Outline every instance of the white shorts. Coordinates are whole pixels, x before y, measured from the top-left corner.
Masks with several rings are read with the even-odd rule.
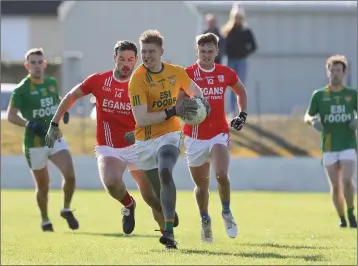
[[[221,133],[210,139],[204,140],[196,139],[185,135],[184,143],[186,156],[187,158],[187,162],[190,167],[197,167],[202,165],[206,162],[210,161],[210,157],[212,148],[215,144],[221,144],[229,148],[230,146],[230,139],[229,134]]]
[[[118,159],[124,162],[126,165],[129,171],[138,170],[141,168],[138,165],[138,157],[136,153],[133,145],[122,148],[114,148],[109,146],[103,145],[101,146],[96,146],[95,149],[95,153],[97,160],[97,162],[100,158],[109,157],[113,157]]]
[[[46,146],[44,147],[39,147],[29,148],[24,150],[25,156],[29,165],[29,167],[33,170],[39,170],[45,168],[47,165],[49,155],[50,156],[62,150],[68,150],[68,146],[64,138],[62,138],[60,142],[56,141],[53,148],[50,148]]]
[[[337,152],[324,152],[323,155],[323,164],[326,165],[330,165],[335,163],[338,161],[346,160],[349,161],[357,161],[357,154],[355,149],[348,149],[346,150],[341,151]]]
[[[165,145],[172,145],[178,147],[180,150],[182,134],[181,131],[174,131],[176,132],[171,132],[161,136],[154,139],[139,141],[138,139],[134,144],[136,152],[138,156],[141,169],[145,170],[149,170],[154,169],[158,167],[157,153],[160,148]]]

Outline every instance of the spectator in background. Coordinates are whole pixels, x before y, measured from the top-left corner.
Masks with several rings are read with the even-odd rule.
[[[205,19],[206,26],[206,30],[202,33],[204,34],[209,33],[213,33],[219,37],[219,53],[217,57],[215,59],[215,63],[222,64],[222,60],[225,48],[224,40],[220,32],[218,25],[217,17],[213,14],[206,14]]]
[[[256,51],[257,48],[254,36],[251,30],[247,26],[245,19],[245,12],[243,8],[236,5],[234,5],[231,11],[229,21],[222,27],[222,35],[225,40],[226,47],[225,51],[227,55],[228,59],[228,66],[236,71],[239,76],[240,80],[245,84],[247,75],[247,58]],[[230,111],[233,116],[238,115],[237,102],[237,96],[230,91]]]

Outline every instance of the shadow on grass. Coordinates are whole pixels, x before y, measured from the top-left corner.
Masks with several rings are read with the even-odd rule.
[[[320,255],[301,255],[297,256],[293,255],[285,255],[272,252],[231,252],[213,251],[203,250],[187,249],[183,249],[179,248],[177,251],[183,254],[189,254],[187,255],[195,254],[209,256],[207,255],[218,256],[228,256],[243,257],[247,258],[270,259],[303,259],[307,261],[324,261],[324,257]],[[159,250],[153,250],[151,251],[161,252],[163,252]]]
[[[276,248],[293,249],[324,249],[322,248],[324,247],[303,246],[305,245],[286,245],[271,243],[263,243],[257,244],[250,243],[246,244],[242,244],[243,246],[260,247]]]
[[[67,232],[65,233],[69,233],[77,235],[81,235],[100,236],[108,237],[123,238],[130,238],[134,237],[149,238],[158,238],[159,240],[160,235],[153,235],[135,234],[126,235],[123,233],[108,233],[90,232]]]
[[[246,138],[247,143],[245,143],[239,140],[233,139],[231,139],[231,143],[236,146],[243,147],[244,147],[260,155],[261,156],[280,156],[280,154],[274,151],[269,147],[257,141],[248,139],[245,137],[242,138]]]
[[[309,156],[308,152],[303,149],[300,148],[300,147],[288,142],[284,139],[278,135],[272,132],[265,130],[260,127],[256,125],[250,124],[249,123],[244,126],[246,127],[252,131],[257,135],[267,139],[274,142],[276,145],[286,150],[295,156]],[[256,150],[259,149],[260,143],[251,143],[248,145],[255,145],[257,146],[252,149]],[[261,155],[270,155],[264,148]],[[240,134],[236,131],[231,131],[230,133],[234,135]]]

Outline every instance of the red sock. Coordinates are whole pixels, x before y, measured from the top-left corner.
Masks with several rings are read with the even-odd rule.
[[[126,193],[124,197],[120,202],[122,203],[124,207],[130,207],[133,203],[133,199],[128,192],[127,190]]]

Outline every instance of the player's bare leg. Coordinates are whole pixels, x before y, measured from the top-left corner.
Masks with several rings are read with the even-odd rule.
[[[341,160],[343,161],[340,161],[342,184],[343,182],[343,192],[347,207],[347,214],[350,227],[355,228],[357,228],[357,223],[356,218],[354,214],[354,207],[355,187],[354,176],[356,164],[355,161],[349,160]]]
[[[139,189],[143,199],[151,208],[152,210],[154,220],[156,221],[161,229],[164,229],[164,218],[159,198],[156,195],[153,189],[152,188],[151,184],[144,172],[145,171],[139,170],[134,170],[130,172],[131,175],[135,181]]]
[[[97,160],[99,172],[100,177],[103,184],[108,193],[115,199],[119,201],[123,206],[122,213],[123,217],[122,221],[123,231],[126,235],[132,233],[135,227],[135,202],[128,192],[122,178],[123,173],[126,168],[126,164],[122,161],[114,157],[99,157]]]
[[[342,181],[340,175],[340,166],[338,162],[336,162],[336,163],[328,165],[325,166],[325,171],[329,181],[330,185],[332,201],[340,218],[341,222],[340,226],[342,227],[346,227],[347,223],[345,218],[344,203],[344,198],[343,194]]]
[[[211,226],[211,221],[210,217],[208,213],[209,198],[210,170],[210,164],[211,163],[207,162],[202,165],[197,167],[190,167],[191,176],[195,184],[194,192],[197,204],[199,209],[201,220],[202,225],[201,234],[202,241],[209,243],[213,242],[213,238]]]
[[[36,198],[38,206],[40,210],[42,222],[42,230],[45,231],[53,231],[53,227],[48,216],[48,203],[49,181],[49,175],[47,167],[45,167],[45,168],[37,170],[32,170],[32,174],[35,182],[36,190]]]
[[[69,150],[61,150],[56,153],[48,157],[58,169],[62,173],[63,180],[62,184],[62,188],[64,195],[64,204],[60,214],[67,222],[70,229],[77,230],[79,226],[78,220],[74,216],[72,210],[70,209],[70,205],[72,200],[75,189],[76,184],[75,173],[71,154],[70,154]]]
[[[228,174],[230,160],[229,149],[224,145],[220,144],[216,144],[212,147],[211,154],[211,159],[215,173],[216,178],[218,186],[218,189],[222,205],[222,216],[224,221],[225,227],[227,233],[230,238],[235,238],[238,233],[238,228],[230,209],[230,195],[231,191],[230,184],[230,180]]]

